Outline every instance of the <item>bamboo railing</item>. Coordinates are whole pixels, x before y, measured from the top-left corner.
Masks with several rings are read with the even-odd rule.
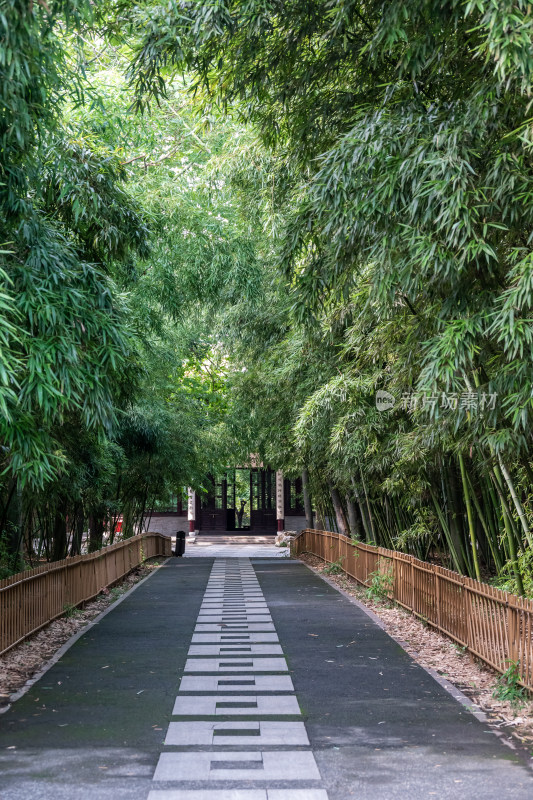
[[[522,685],[533,691],[533,601],[510,594],[488,584],[476,581],[444,568],[421,561],[410,555],[353,541],[337,533],[305,529],[290,543],[293,556],[307,551],[329,563],[341,561],[342,569],[359,583],[368,586],[373,574],[389,575],[392,586],[389,597],[433,627],[445,634],[502,674],[512,663],[517,664]]]
[[[97,596],[102,589],[118,581],[146,559],[158,556],[171,556],[171,539],[158,533],[144,533],[89,554],[72,557],[64,560],[44,564],[36,568],[0,580],[0,654],[9,649],[56,618],[62,616],[67,609],[78,606]]]

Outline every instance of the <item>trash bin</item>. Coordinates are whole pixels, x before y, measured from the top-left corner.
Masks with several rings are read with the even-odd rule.
[[[175,548],[174,555],[180,557],[184,555],[185,549],[185,537],[186,535],[184,531],[176,531],[176,544]]]

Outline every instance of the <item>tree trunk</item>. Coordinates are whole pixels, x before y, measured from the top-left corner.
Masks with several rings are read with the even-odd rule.
[[[16,495],[16,490],[17,486],[16,481],[12,478],[0,519],[0,535],[7,529],[12,527],[8,523],[11,514],[11,520],[13,517],[13,511],[12,504]]]
[[[149,507],[149,513],[145,515],[147,516],[146,532],[150,531],[151,524],[151,520],[153,515],[155,500],[156,502],[156,498],[154,495],[151,500],[151,503]]]
[[[133,505],[133,501],[127,503],[124,509],[123,515],[122,534],[122,539],[131,538],[134,534],[134,522]]]
[[[365,534],[363,538],[364,541],[370,541],[372,538],[371,528],[368,520],[366,516],[364,504],[358,490],[356,481],[352,475],[351,480],[352,486],[356,500],[359,510],[363,528]]]
[[[492,478],[500,500],[506,534],[506,538],[511,562],[517,584],[518,594],[524,595],[524,589],[523,582],[519,567],[517,550],[511,515],[509,510],[507,504],[499,478],[501,477],[496,473],[497,467],[489,471]]]
[[[481,577],[477,549],[474,518],[467,477],[466,470],[462,453],[459,453],[458,456],[461,474],[463,488],[463,492],[467,513],[468,525],[472,556],[476,580],[481,581]]]
[[[84,523],[83,505],[80,503],[76,506],[75,517],[73,524],[73,531],[71,547],[71,556],[79,555],[81,552],[81,547],[83,535]]]
[[[104,513],[102,509],[98,508],[93,510],[89,517],[89,552],[94,552],[102,548],[103,544],[104,522]]]
[[[362,470],[360,470],[361,479],[363,487],[365,498],[365,509],[367,516],[369,524],[370,536],[370,541],[371,541],[377,544],[377,541],[372,512],[370,503]]]
[[[0,534],[4,531],[7,551],[7,565],[10,571],[14,573],[21,572],[24,568],[23,545],[23,527],[22,494],[17,484],[17,480],[12,480],[10,488],[2,516],[2,526],[0,529]]]
[[[306,528],[313,529],[313,513],[309,485],[309,477],[308,472],[305,468],[302,472],[302,489],[304,506],[306,521]]]
[[[353,539],[361,540],[361,532],[356,505],[352,497],[348,493],[346,496],[346,503],[350,533]]]
[[[344,511],[341,500],[340,494],[337,488],[330,482],[329,485],[331,498],[333,505],[339,533],[345,536],[349,536],[349,531]]]
[[[66,520],[67,504],[66,499],[60,497],[56,510],[54,519],[52,559],[54,561],[65,559],[67,555],[68,540],[67,539],[67,518]]]
[[[139,533],[143,533],[143,525],[146,508],[147,501],[148,497],[148,487],[146,485],[143,497],[141,515],[140,513],[139,529]]]
[[[487,522],[485,515],[482,510],[481,506],[475,492],[475,490],[469,476],[467,475],[470,491],[471,498],[475,507],[479,523],[486,537],[488,549],[492,558],[498,574],[500,573],[502,566],[498,545],[497,537],[494,537],[491,529]],[[478,535],[478,541],[481,541],[481,537]]]
[[[467,561],[465,557],[464,540],[462,533],[462,510],[459,501],[459,496],[455,472],[455,466],[452,461],[449,465],[447,470],[448,486],[448,504],[449,528],[456,552],[460,560],[461,569],[460,570],[464,575],[467,570]]]
[[[501,471],[505,479],[516,510],[527,542],[530,548],[533,548],[533,539],[531,533],[524,510],[517,495],[512,479],[500,455],[498,453],[498,459]]]

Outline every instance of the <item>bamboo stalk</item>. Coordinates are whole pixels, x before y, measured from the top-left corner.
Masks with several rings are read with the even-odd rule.
[[[498,549],[494,545],[491,532],[486,522],[485,517],[480,506],[475,493],[470,477],[467,472],[467,479],[470,491],[471,498],[482,526],[485,533],[491,554],[498,572],[499,573],[502,567]]]
[[[533,539],[522,504],[520,502],[510,475],[502,459],[501,454],[498,454],[498,460],[501,471],[504,477],[517,512],[525,536],[530,548],[533,548]]]
[[[433,489],[430,484],[429,488],[435,510],[445,536],[455,568],[459,572],[461,572],[461,565],[449,527],[442,511],[439,505]]]
[[[493,478],[500,499],[505,528],[507,536],[506,536],[509,549],[510,558],[517,583],[518,592],[524,595],[524,589],[522,577],[519,568],[514,533],[512,528],[510,514],[507,507],[504,495],[495,473],[492,469],[490,473]]]

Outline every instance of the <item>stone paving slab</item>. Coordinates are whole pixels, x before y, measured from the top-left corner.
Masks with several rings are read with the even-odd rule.
[[[215,591],[208,593],[204,596],[204,604],[216,603],[231,603],[258,602],[265,603],[264,596],[259,590],[253,592],[250,590],[243,590],[242,592],[226,593]]]
[[[227,603],[211,602],[202,604],[200,611],[200,615],[210,615],[219,612],[223,614],[231,613],[236,614],[268,614],[268,606],[263,602],[248,602],[239,603],[233,602]]]
[[[235,790],[204,789],[200,790],[155,790],[149,793],[148,800],[328,800],[326,791],[319,789],[307,789],[303,790],[293,789],[249,789],[245,790],[239,789]]]
[[[309,741],[302,722],[264,721],[228,721],[222,722],[189,720],[185,722],[170,722],[164,745],[184,746],[205,745],[227,746],[232,745],[260,746],[269,745],[284,746],[291,745],[309,745]]]
[[[275,630],[274,626],[271,620],[269,621],[246,623],[225,623],[221,622],[207,623],[197,623],[195,627],[195,633],[200,633],[229,631],[238,631],[242,630],[252,632],[274,632]]]
[[[230,672],[247,673],[251,672],[264,673],[273,672],[275,673],[287,671],[287,664],[284,658],[255,657],[247,658],[233,658],[228,656],[224,658],[215,658],[211,659],[201,658],[188,658],[185,664],[184,670],[186,673],[197,672],[207,673],[216,672]]]
[[[198,618],[198,624],[219,623],[239,623],[237,622],[246,623],[270,622],[271,618],[269,613],[259,614],[254,613],[240,614],[233,613],[217,614],[205,613],[203,612]]]
[[[255,576],[248,578],[244,577],[238,580],[236,579],[229,584],[227,579],[223,578],[210,581],[209,587],[206,590],[206,596],[213,594],[229,595],[247,592],[254,594],[261,593],[257,579]]]
[[[253,592],[249,590],[241,593],[223,594],[218,592],[206,593],[203,605],[211,604],[215,603],[219,604],[236,603],[266,603],[263,595],[261,591]]]
[[[237,644],[230,641],[226,641],[220,644],[192,644],[188,652],[188,656],[214,656],[237,655],[282,655],[283,651],[280,645],[267,643],[263,644],[241,643]]]
[[[222,677],[215,675],[190,676],[186,675],[181,679],[180,692],[243,692],[247,691],[254,692],[282,692],[295,691],[290,675],[252,675],[248,674],[238,677],[232,677],[228,676]]]
[[[193,545],[187,541],[184,556],[186,558],[196,558],[200,557],[215,558],[268,558],[285,559],[290,557],[289,548],[278,548],[273,545],[259,544],[254,545],[238,544],[229,544],[225,545],[208,542],[202,542],[198,539]]]
[[[310,751],[290,750],[281,751],[236,751],[162,753],[154,775],[154,781],[174,781],[177,777],[181,781],[253,781],[320,780],[320,775],[313,755]]]
[[[248,642],[256,644],[259,643],[279,643],[279,638],[275,632],[257,632],[249,633],[245,632],[229,633],[214,632],[212,633],[193,633],[192,640],[192,644],[231,642],[237,642],[241,643]]]
[[[251,599],[247,599],[237,600],[229,599],[231,600],[225,599],[221,601],[216,599],[212,600],[210,599],[203,601],[201,609],[222,608],[222,609],[233,608],[250,608],[255,610],[259,607],[267,609],[266,603],[263,599],[257,598]]]
[[[223,588],[228,584],[219,583],[212,583],[204,596],[205,600],[214,599],[227,599],[231,601],[235,599],[242,599],[246,597],[265,600],[263,595],[256,580],[251,580],[247,582],[236,584],[234,588],[230,590]]]
[[[222,716],[254,715],[259,716],[273,715],[277,716],[290,715],[300,715],[300,709],[296,697],[280,695],[275,696],[261,695],[231,695],[223,697],[198,695],[178,695],[172,712],[174,716]]]

